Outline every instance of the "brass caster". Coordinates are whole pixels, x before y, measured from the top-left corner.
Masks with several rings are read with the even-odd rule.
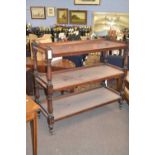
[[[40,110],[36,113],[38,114],[38,119],[40,119],[41,115],[41,111]]]
[[[119,109],[122,110],[122,103],[119,103]]]
[[[120,101],[119,99],[119,107],[120,111],[122,108],[122,104],[123,104],[121,99]]]
[[[49,133],[52,135],[54,135],[54,131],[53,126],[51,127],[49,127]]]
[[[37,98],[36,100],[35,98],[35,102],[39,104],[40,102],[41,101]]]

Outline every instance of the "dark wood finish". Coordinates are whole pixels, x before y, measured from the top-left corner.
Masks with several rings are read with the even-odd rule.
[[[59,120],[79,113],[90,109],[95,108],[104,104],[113,102],[117,100],[121,101],[122,97],[122,93],[121,92],[121,97],[117,94],[119,98],[113,98],[112,95],[115,92],[108,91],[105,97],[111,94],[111,96],[108,101],[105,101],[103,97],[103,102],[96,102],[97,98],[94,97],[95,101],[93,105],[89,105],[86,100],[89,100],[89,92],[82,93],[87,94],[85,100],[86,104],[85,105],[82,100],[82,94],[76,94],[68,96],[67,100],[77,99],[77,101],[73,100],[73,104],[75,102],[81,106],[81,107],[78,111],[74,108],[65,114],[64,114],[63,110],[65,111],[68,110],[67,103],[66,98],[61,99],[65,106],[59,116],[55,113],[57,108],[55,109],[57,104],[57,100],[54,101],[52,98],[53,91],[58,90],[64,90],[68,88],[72,88],[76,86],[93,82],[106,80],[111,79],[115,79],[124,78],[124,73],[122,69],[113,66],[106,63],[104,64],[99,64],[94,66],[69,69],[64,71],[60,71],[52,72],[51,65],[51,61],[53,57],[64,56],[79,55],[87,53],[95,52],[99,52],[106,53],[110,50],[119,49],[125,49],[128,47],[125,43],[114,41],[110,41],[103,39],[98,39],[96,40],[74,41],[70,42],[52,43],[47,43],[33,44],[34,48],[33,52],[35,53],[35,49],[42,49],[41,53],[42,52],[46,52],[47,73],[45,75],[44,73],[38,74],[37,70],[37,66],[36,57],[34,57],[34,69],[36,85],[38,83],[45,87],[47,91],[47,107],[45,110],[44,103],[41,107],[44,114],[47,118],[50,131],[53,129],[54,120]],[[128,56],[127,50],[125,50],[124,59],[126,59],[127,54]],[[100,97],[104,96],[104,92],[98,96]],[[96,92],[94,89],[94,94],[99,90],[97,88]],[[119,89],[124,87],[118,86]],[[91,93],[90,98],[94,95]],[[36,92],[35,96],[38,98]],[[126,66],[126,63],[123,64]],[[48,55],[47,53],[49,53],[49,57]],[[83,107],[81,104],[83,103]],[[124,69],[125,71],[125,66]],[[122,92],[122,88],[121,91]]]
[[[41,108],[28,96],[26,96],[26,122],[30,122],[31,130],[32,139],[33,149],[33,155],[37,155],[37,111]]]
[[[48,116],[47,120],[50,132],[51,130],[52,132],[53,128],[54,121],[53,110],[52,97],[53,91],[52,76],[52,69],[51,64],[52,56],[52,50],[51,48],[47,48],[46,52],[47,64],[47,75],[46,73],[47,81],[47,95],[48,93],[47,97],[48,103],[47,101],[48,106],[47,111],[48,109]],[[49,56],[50,54],[51,56]]]
[[[120,93],[121,89],[122,83],[123,82],[121,78],[117,78],[119,79],[116,79],[117,85],[117,91],[119,91]]]
[[[70,10],[69,12],[69,16],[70,24],[75,24],[86,25],[87,23],[87,11],[85,10]],[[85,19],[84,22],[73,22],[72,17],[72,13],[83,13],[85,15]]]
[[[125,78],[124,85],[125,85],[124,90],[124,98],[127,102],[129,105],[129,72],[127,72],[127,74]]]
[[[34,81],[33,70],[30,68],[26,68],[26,94],[29,95],[34,95]]]
[[[53,57],[68,56],[79,55],[84,54],[91,53],[95,51],[96,52],[104,52],[109,50],[122,49],[127,48],[127,45],[125,43],[114,41],[110,41],[103,39],[98,39],[94,40],[86,40],[74,41],[70,41],[62,43],[61,42],[53,43],[41,43],[38,45],[37,45],[38,47],[44,49],[45,51],[47,47],[51,47],[53,51]]]
[[[129,61],[128,63],[129,50],[129,46],[128,48],[129,45],[127,43],[127,48],[124,49],[124,56],[123,54],[124,60],[124,71],[126,76],[127,74],[127,72],[129,68],[128,67]]]
[[[37,54],[37,48],[35,48],[34,44],[35,46],[35,42],[33,43],[32,44],[32,48],[34,60],[33,63],[34,61],[34,79],[36,79],[36,78],[38,75],[38,67]],[[40,96],[39,91],[39,85],[37,81],[35,80],[34,80],[35,88],[35,100],[38,104],[40,102],[39,99]]]

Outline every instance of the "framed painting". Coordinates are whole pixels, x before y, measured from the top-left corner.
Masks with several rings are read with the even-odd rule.
[[[70,24],[87,24],[87,11],[83,10],[70,10],[70,15],[69,13],[70,17]]]
[[[68,24],[68,9],[64,8],[58,8],[57,11],[57,23],[60,24]]]
[[[47,15],[48,17],[55,16],[55,8],[53,7],[47,7],[46,9]]]
[[[34,19],[46,19],[45,8],[46,7],[42,7],[38,6],[40,7],[36,7],[32,6],[34,7],[30,7],[31,14],[31,18]]]
[[[74,0],[74,4],[77,5],[100,5],[100,0]]]

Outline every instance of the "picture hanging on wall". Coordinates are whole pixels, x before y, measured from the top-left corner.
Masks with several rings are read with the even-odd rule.
[[[57,11],[57,23],[60,24],[68,24],[68,9],[64,8],[58,8]]]
[[[32,6],[34,7],[30,7],[31,14],[31,18],[34,19],[46,19],[45,11],[45,7],[42,7],[38,6],[40,7]]]
[[[70,15],[69,13],[70,17],[70,24],[87,24],[87,11],[83,10],[70,10]]]
[[[74,0],[74,4],[77,5],[100,5],[100,0]]]
[[[55,16],[55,8],[53,7],[47,7],[46,9],[47,15],[48,17]]]

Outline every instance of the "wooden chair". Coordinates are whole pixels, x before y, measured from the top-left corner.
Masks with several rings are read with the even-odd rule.
[[[52,66],[56,67],[60,67],[68,69],[71,68],[75,68],[76,67],[74,63],[72,61],[65,59],[60,59],[53,61]]]
[[[53,35],[49,34],[45,34],[41,37],[39,38],[34,34],[29,34],[30,45],[31,55],[31,59],[33,59],[32,44],[33,41],[35,41],[39,43],[45,43],[52,42],[51,36]],[[45,60],[45,55],[39,52],[37,54],[37,59],[38,61],[42,61]]]
[[[29,39],[30,49],[31,55],[31,59],[33,59],[32,44],[32,42],[38,38],[37,35],[33,34],[29,34]]]

